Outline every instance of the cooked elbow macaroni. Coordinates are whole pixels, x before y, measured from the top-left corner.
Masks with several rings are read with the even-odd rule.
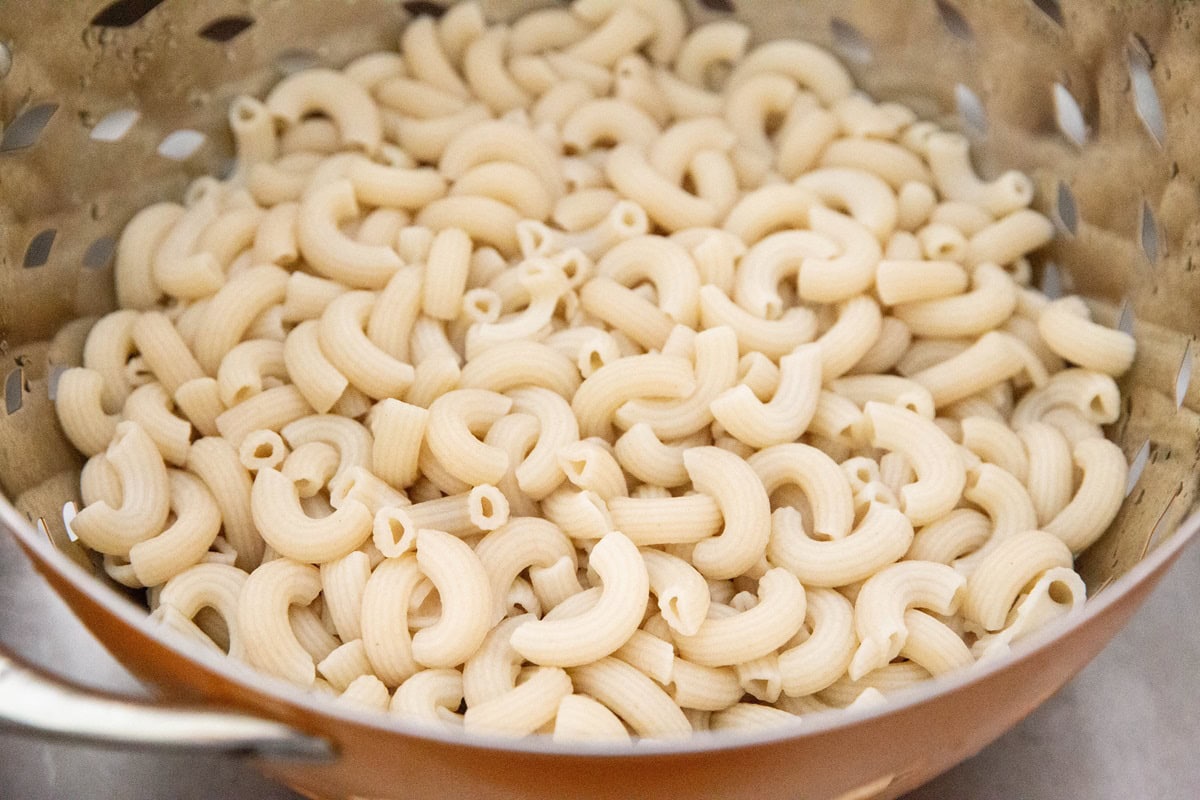
[[[161,625],[285,680],[421,724],[496,735],[552,734],[557,741],[609,741],[772,726],[821,709],[886,702],[885,691],[1004,654],[1015,640],[1081,604],[1085,590],[1072,561],[1113,522],[1126,484],[1126,456],[1099,433],[1121,408],[1115,379],[1133,364],[1134,339],[1097,323],[1078,297],[1050,300],[1026,286],[1031,252],[1052,238],[1052,223],[1032,208],[1034,182],[1014,171],[987,182],[973,170],[967,140],[855,91],[848,72],[825,50],[795,40],[753,45],[747,27],[729,20],[691,31],[676,0],[579,0],[491,27],[473,1],[408,24],[396,53],[371,53],[341,69],[309,69],[284,78],[262,101],[240,95],[229,110],[238,163],[226,180],[197,179],[182,204],[159,203],[134,216],[116,246],[117,311],[94,323],[78,366],[60,375],[55,405],[66,437],[88,458],[74,532],[123,583],[152,589]]]

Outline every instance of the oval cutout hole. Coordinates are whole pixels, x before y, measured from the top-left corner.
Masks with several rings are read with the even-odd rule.
[[[835,50],[846,60],[852,63],[864,65],[871,63],[873,59],[873,50],[865,36],[852,24],[838,17],[833,17],[830,22],[830,30]]]
[[[1148,203],[1143,201],[1139,226],[1141,249],[1152,267],[1158,262],[1158,233],[1156,220]]]
[[[137,23],[165,0],[116,0],[116,2],[110,3],[92,18],[91,24],[96,26],[122,28],[129,27]]]
[[[157,149],[158,154],[166,158],[177,161],[185,160],[194,154],[204,143],[206,137],[198,131],[190,129],[182,129],[170,133],[159,145]]]
[[[1165,120],[1158,92],[1153,80],[1152,72],[1154,59],[1144,41],[1134,33],[1130,38],[1127,48],[1129,67],[1130,86],[1136,113],[1157,145],[1162,148],[1165,138]]]
[[[140,117],[140,112],[134,109],[121,109],[110,113],[101,119],[91,130],[90,135],[91,140],[103,142],[116,142],[125,137]]]
[[[976,93],[963,83],[957,83],[954,90],[956,107],[964,131],[969,135],[982,136],[986,134],[988,125],[986,112],[981,101]]]
[[[36,268],[45,265],[49,260],[51,252],[57,233],[56,229],[47,229],[38,233],[30,242],[25,252],[23,264],[24,268]]]
[[[1192,351],[1193,341],[1189,340],[1184,352],[1176,378],[1175,387],[1175,400],[1177,409],[1181,408],[1186,397],[1190,384],[1193,368],[1193,360]]]
[[[6,376],[4,389],[6,414],[11,415],[20,410],[23,406],[24,380],[23,367],[17,366]]]
[[[1056,202],[1056,216],[1061,230],[1073,236],[1077,234],[1078,218],[1076,202],[1072,191],[1065,182],[1061,181],[1057,185]]]
[[[1125,491],[1125,497],[1129,497],[1139,480],[1148,462],[1150,453],[1150,441],[1147,439],[1139,449],[1130,465],[1127,477],[1127,483]]]
[[[955,37],[963,41],[969,42],[974,40],[973,32],[968,22],[957,8],[945,0],[934,0],[939,15],[947,30]]]
[[[1053,86],[1053,99],[1057,126],[1066,138],[1078,147],[1082,147],[1087,142],[1089,133],[1086,121],[1078,103],[1068,89],[1063,84],[1055,82]]]
[[[1064,27],[1064,19],[1060,5],[1058,0],[1033,0],[1034,5],[1059,27]]]
[[[31,147],[39,140],[46,126],[58,108],[57,103],[44,103],[29,108],[12,121],[4,131],[3,137],[0,141],[0,152],[7,152]]]
[[[197,32],[200,37],[219,43],[228,43],[255,24],[254,18],[247,16],[227,16],[215,19]]]
[[[117,242],[112,236],[103,236],[93,241],[88,247],[83,256],[83,266],[90,270],[97,270],[108,266],[113,256]]]

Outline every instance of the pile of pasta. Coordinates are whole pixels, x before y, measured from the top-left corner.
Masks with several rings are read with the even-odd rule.
[[[295,684],[428,725],[501,735],[551,734],[561,740],[685,737],[695,731],[780,725],[820,710],[879,703],[895,689],[1003,655],[1015,640],[1080,606],[1086,593],[1072,560],[1111,524],[1125,491],[1127,460],[1101,431],[1120,411],[1117,377],[1132,365],[1133,338],[1095,323],[1079,297],[1048,298],[1032,287],[1028,254],[1053,238],[1053,224],[1031,208],[1033,182],[1014,171],[987,182],[973,171],[966,139],[857,92],[839,61],[814,45],[785,39],[752,47],[744,25],[720,21],[691,30],[673,0],[583,0],[491,25],[472,2],[409,23],[395,52],[370,53],[339,70],[311,69],[284,77],[262,101],[243,95],[229,110],[238,163],[228,179],[197,178],[181,203],[162,202],[138,212],[120,236],[115,268],[120,307],[90,329],[81,365],[60,375],[56,404],[63,429],[87,459],[73,531],[118,582],[146,590],[154,619],[189,640]]]

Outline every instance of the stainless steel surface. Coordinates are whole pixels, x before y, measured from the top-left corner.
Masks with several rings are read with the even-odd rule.
[[[1193,611],[1200,606],[1200,546],[1191,546],[1129,626],[1074,681],[1014,729],[977,756],[909,795],[904,800],[1059,800],[1063,798],[1187,800],[1200,796],[1200,759],[1195,758],[1195,743],[1200,740],[1200,628]],[[245,761],[204,756],[156,755],[35,740],[18,734],[0,732],[0,796],[29,800],[74,797],[144,799],[300,800],[297,794],[266,780]],[[123,692],[140,692],[138,685],[111,659],[29,567],[11,538],[0,534],[0,642],[82,683]]]
[[[310,737],[278,723],[241,714],[168,707],[114,694],[102,694],[70,685],[0,654],[0,726],[43,737],[143,749],[162,749],[251,754],[262,757],[325,759],[333,756],[329,743],[319,738]]]

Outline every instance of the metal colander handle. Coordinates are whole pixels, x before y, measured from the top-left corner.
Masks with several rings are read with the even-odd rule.
[[[0,728],[11,728],[40,737],[129,748],[183,751],[283,760],[326,761],[334,758],[334,748],[328,740],[301,732],[286,725],[241,713],[161,705],[88,689],[62,681],[0,652]]]

